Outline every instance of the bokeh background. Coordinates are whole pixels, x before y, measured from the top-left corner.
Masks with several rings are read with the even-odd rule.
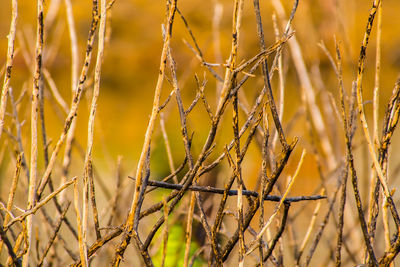
[[[162,25],[165,14],[165,2],[157,0],[116,0],[108,20],[108,37],[102,71],[100,95],[97,112],[93,163],[96,169],[96,184],[101,187],[97,191],[100,206],[105,209],[107,201],[107,190],[112,193],[115,183],[115,175],[118,156],[122,156],[123,177],[134,174],[141,150],[152,104],[162,46]],[[338,102],[338,82],[329,60],[319,45],[322,41],[334,56],[335,37],[342,49],[345,88],[349,91],[356,74],[357,62],[371,1],[359,0],[300,0],[293,27],[314,86],[318,104],[324,112],[327,133],[336,155],[344,155],[343,133],[335,113],[323,108],[327,96]],[[283,176],[293,173],[303,148],[308,151],[298,182],[292,191],[293,195],[315,193],[319,185],[317,158],[304,114],[299,79],[295,70],[289,50],[286,46],[283,51],[283,63],[285,74],[285,100],[283,126],[288,139],[299,138],[299,143]],[[211,63],[225,63],[229,56],[231,40],[232,1],[224,0],[177,1],[179,8],[186,18],[207,61]],[[27,158],[29,158],[30,110],[30,95],[33,81],[30,62],[34,57],[36,22],[35,18],[36,8],[34,1],[22,0],[19,4],[16,45],[17,51],[12,73],[11,85],[17,98],[26,87],[27,93],[18,112],[25,121],[22,134]],[[71,65],[70,44],[64,2],[59,0],[47,0],[44,14],[56,14],[52,17],[46,16],[45,23],[44,67],[48,69],[65,101],[69,104],[71,100]],[[195,74],[208,80],[205,91],[211,105],[215,109],[217,83],[195,57],[183,40],[193,44],[183,22],[177,17],[173,28],[172,51],[177,64],[177,73],[186,109],[196,95]],[[400,24],[398,18],[400,2],[395,0],[385,0],[383,4],[380,108],[381,122],[384,109],[400,70]],[[245,1],[239,48],[239,62],[257,54],[259,49],[252,1]],[[180,133],[178,113],[174,98],[164,111],[166,127],[176,165],[183,161],[185,153]],[[13,141],[4,133],[1,138],[0,185],[1,202],[6,198],[15,164]],[[72,3],[77,32],[80,66],[83,61],[91,14],[91,1],[74,1]],[[62,130],[65,116],[48,90],[45,94],[46,126],[51,149]],[[160,128],[158,123],[152,141],[151,177],[154,179],[168,175],[170,171]],[[191,114],[188,122],[189,130],[194,133],[192,152],[196,156],[200,152],[209,128],[209,119],[203,108],[198,105]],[[372,92],[374,85],[376,33],[374,28],[367,54],[367,60],[363,87],[367,116],[372,116]],[[80,147],[86,148],[87,126],[91,97],[94,59],[92,62],[87,89],[79,108],[75,138]],[[244,178],[250,188],[254,188],[258,180],[261,164],[260,149],[254,144],[245,160]],[[11,15],[11,1],[2,1],[0,12],[0,64],[5,65],[7,47],[7,37]],[[274,9],[269,0],[260,1],[267,47],[275,42],[273,22]],[[258,71],[256,77],[251,79],[243,89],[243,96],[251,105],[262,86],[262,77]],[[355,150],[361,180],[366,177],[371,163],[366,156],[367,152],[365,145]],[[217,138],[217,151],[221,149],[232,138],[231,119],[228,115],[224,120],[221,132]],[[72,152],[72,163],[70,175],[81,177],[83,173],[83,152],[75,148]],[[396,179],[400,158],[396,152],[400,146],[397,133],[394,138],[390,165],[395,175],[389,179]],[[218,33],[219,42],[216,41],[213,20],[217,3],[222,7]],[[169,83],[164,82],[162,101],[166,99],[173,88]],[[121,211],[121,221],[130,204],[131,189],[126,189],[126,211]],[[274,92],[279,100],[277,74],[272,81]],[[43,153],[39,152],[39,173],[44,169]],[[290,12],[292,1],[282,1],[286,11]],[[224,67],[214,67],[218,74],[223,75]],[[27,199],[22,196],[17,201],[22,207]],[[61,170],[56,168],[53,173],[56,178]],[[363,190],[363,197],[367,199],[368,191]],[[298,223],[306,225],[304,218]],[[62,161],[62,152],[57,160]],[[220,187],[224,182],[216,182]]]

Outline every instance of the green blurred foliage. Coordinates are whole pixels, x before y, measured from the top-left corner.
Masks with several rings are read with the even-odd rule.
[[[185,230],[181,224],[174,224],[168,228],[168,238],[166,255],[165,259],[164,266],[167,267],[183,266],[184,261],[185,247],[186,242],[185,237]],[[155,266],[161,266],[163,249],[164,243],[162,243],[159,248],[156,255],[152,259]],[[199,247],[196,242],[192,242],[190,249],[190,254],[189,261],[193,255]],[[198,267],[203,266],[206,262],[203,261],[199,255],[193,265],[194,267]],[[159,238],[159,235],[161,235],[162,231],[159,231],[155,238]]]

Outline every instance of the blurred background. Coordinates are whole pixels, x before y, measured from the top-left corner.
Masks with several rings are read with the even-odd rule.
[[[96,117],[95,140],[93,160],[96,171],[96,183],[100,209],[105,208],[116,182],[117,158],[122,155],[122,176],[133,175],[139,158],[152,105],[162,47],[162,25],[165,21],[165,2],[152,0],[116,0],[110,11],[107,29],[107,39],[101,79],[100,95]],[[333,109],[325,104],[338,101],[339,90],[337,78],[330,62],[319,44],[323,43],[335,58],[335,39],[340,45],[342,53],[345,89],[349,93],[357,72],[357,63],[371,2],[363,0],[315,0],[300,2],[292,24],[297,39],[316,95],[316,102],[322,111],[326,132],[336,158],[340,159],[345,152],[341,123]],[[303,149],[308,151],[297,182],[292,191],[292,195],[314,195],[320,187],[321,169],[332,184],[336,184],[335,171],[328,168],[325,159],[320,159],[319,147],[314,144],[302,101],[301,84],[289,50],[286,45],[283,50],[283,61],[285,98],[282,123],[288,141],[298,137],[299,142],[282,177],[293,174]],[[178,6],[188,23],[207,62],[225,64],[230,54],[233,2],[227,0],[178,1]],[[33,1],[23,0],[18,2],[18,16],[15,60],[12,71],[11,86],[16,99],[26,90],[19,109],[20,120],[24,122],[22,129],[23,145],[28,160],[30,148],[30,95],[32,88],[32,62],[34,58],[36,23],[36,5]],[[45,5],[45,28],[44,65],[68,106],[71,101],[71,50],[64,0],[46,0]],[[177,74],[186,109],[196,95],[195,73],[201,81],[208,80],[204,91],[212,108],[216,109],[218,83],[196,57],[186,43],[194,44],[182,20],[177,17],[173,29],[172,52],[177,65]],[[382,33],[382,51],[380,85],[380,123],[400,69],[400,24],[398,20],[400,1],[387,0],[383,2]],[[77,147],[72,149],[72,160],[69,176],[82,176],[87,134],[87,126],[92,93],[94,59],[92,59],[86,90],[79,108],[75,135]],[[238,63],[247,60],[260,52],[252,1],[245,1],[240,37]],[[0,141],[0,186],[1,202],[6,199],[15,165],[15,144],[7,134],[3,134]],[[180,130],[179,114],[173,97],[170,104],[163,110],[166,128],[171,146],[176,167],[182,162],[185,156]],[[51,152],[64,126],[65,114],[47,88],[45,94],[45,121]],[[76,26],[80,69],[83,62],[91,16],[91,1],[73,1],[72,8]],[[192,151],[195,158],[200,153],[210,126],[209,117],[202,106],[197,105],[189,116],[188,125],[190,133],[194,131]],[[162,133],[158,121],[152,141],[151,178],[155,180],[167,176],[170,172]],[[375,68],[376,30],[374,26],[368,50],[363,87],[366,112],[371,123]],[[367,156],[367,151],[359,129],[356,134],[355,149],[362,193],[366,201],[368,196],[367,179],[371,163]],[[244,179],[249,188],[255,188],[259,177],[261,164],[261,151],[258,145],[252,144],[244,162]],[[3,1],[0,10],[0,64],[5,65],[7,52],[7,37],[11,15],[11,1]],[[260,4],[267,46],[273,45],[276,41],[273,16],[277,16],[272,1],[261,0]],[[252,106],[263,85],[262,75],[259,70],[243,87],[240,99],[244,106]],[[225,145],[232,139],[231,118],[231,107],[229,107],[216,141],[216,151],[222,152]],[[400,140],[395,132],[390,165],[394,175],[390,179],[397,179],[400,156],[395,152],[400,146]],[[280,99],[278,74],[272,78],[272,88],[277,101]],[[126,207],[121,209],[121,222],[130,204],[132,188],[127,188],[126,193]],[[58,157],[59,165],[53,170],[53,177],[58,185],[63,152]],[[161,100],[165,101],[172,89],[172,85],[165,80]],[[223,172],[217,172],[218,178],[214,185],[222,188],[224,179]],[[290,14],[293,1],[282,1],[286,14]],[[43,153],[39,150],[39,173],[43,173],[44,167]],[[11,117],[6,116],[6,130],[13,132]],[[278,16],[276,20],[281,34],[285,24]],[[223,78],[224,67],[217,66],[213,69]],[[16,205],[25,205],[26,199],[22,196],[16,200]],[[300,228],[308,223],[305,216],[299,222]],[[229,170],[225,161],[219,168]],[[244,114],[240,114],[239,123],[243,123]],[[311,211],[315,207],[310,204],[307,208]],[[271,133],[275,129],[270,121]],[[279,146],[274,152],[279,156]],[[214,160],[219,154],[210,157]],[[161,199],[162,193],[155,198]],[[282,180],[282,187],[287,180]],[[18,193],[23,196],[23,189]]]
[[[96,117],[96,127],[94,156],[103,173],[110,173],[118,155],[123,155],[126,169],[133,170],[140,151],[151,108],[162,46],[161,25],[164,21],[165,5],[159,1],[116,1],[109,21],[110,33],[103,66],[98,113]],[[309,72],[320,72],[312,82],[317,91],[326,90],[336,96],[338,92],[337,80],[328,59],[318,44],[322,41],[334,54],[334,37],[341,43],[343,56],[345,85],[349,90],[356,73],[356,65],[370,3],[366,1],[302,1],[299,5],[293,24]],[[229,55],[232,1],[220,1],[222,6],[219,37],[221,41],[216,45],[213,35],[213,17],[216,1],[191,1],[179,3],[179,7],[187,20],[207,61],[211,63],[224,63]],[[71,95],[71,65],[70,42],[64,4],[58,0],[46,1],[46,12],[53,6],[59,5],[56,15],[45,20],[46,33],[44,66],[49,70],[61,94],[69,105]],[[398,32],[400,26],[395,19],[400,3],[389,0],[384,2],[382,44],[381,108],[383,108],[391,92],[400,67],[400,38]],[[183,96],[188,106],[196,93],[195,89],[194,72],[201,77],[205,71],[183,40],[191,41],[182,21],[178,20],[174,26],[173,51],[177,65],[178,77],[183,77],[181,84]],[[20,1],[16,45],[17,49],[23,41],[31,60],[33,59],[36,26],[35,22],[36,4],[31,1]],[[259,50],[252,4],[246,2],[239,48],[239,58],[245,60],[255,55]],[[286,101],[283,123],[287,123],[300,106],[299,82],[291,61],[287,55],[284,67],[287,72],[285,80]],[[73,12],[76,23],[80,67],[83,61],[87,35],[90,25],[91,1],[72,1]],[[11,83],[15,96],[19,95],[24,85],[31,91],[32,83],[31,74],[20,49],[15,58]],[[374,76],[375,32],[373,31],[368,52],[364,91],[366,100],[371,100]],[[5,1],[1,10],[0,38],[1,60],[5,63],[8,31],[11,14],[11,2]],[[85,148],[90,94],[90,87],[79,109],[76,139]],[[272,17],[274,10],[269,0],[261,3],[267,46],[272,45],[275,41]],[[64,122],[55,112],[49,112],[46,119],[49,138],[56,139]],[[180,135],[174,134],[178,121],[167,118],[166,126],[173,146],[182,146]],[[300,142],[307,142],[307,136],[298,133],[304,129],[302,120],[297,120],[288,136],[302,136]],[[195,123],[205,114],[194,114],[191,126],[199,136],[206,133],[206,127],[196,127]],[[259,88],[248,87],[245,92],[250,104]],[[208,91],[214,94],[215,80],[209,79]],[[28,97],[21,113],[30,112]],[[284,1],[286,12],[290,12],[292,2]],[[184,157],[183,150],[176,149],[178,159]],[[170,93],[170,87],[163,90],[164,98]],[[23,130],[29,133],[29,120]],[[2,170],[7,169],[7,161],[3,161]],[[158,169],[168,165],[160,163]],[[216,68],[221,75],[224,70]],[[53,101],[47,94],[46,100]],[[46,108],[52,110],[51,104]]]

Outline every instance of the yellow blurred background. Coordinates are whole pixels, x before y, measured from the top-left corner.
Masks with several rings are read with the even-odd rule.
[[[110,34],[106,46],[101,79],[100,95],[96,117],[94,157],[93,161],[99,177],[109,190],[114,188],[117,157],[123,155],[124,180],[127,174],[133,175],[141,151],[145,132],[151,110],[157,77],[162,46],[162,28],[165,12],[165,1],[145,0],[115,0],[108,23]],[[300,2],[292,26],[297,38],[317,96],[317,104],[324,110],[323,98],[331,94],[338,104],[338,82],[329,60],[318,44],[323,42],[333,56],[335,52],[335,38],[341,44],[345,87],[348,93],[357,71],[357,62],[371,1],[359,0],[309,0]],[[282,123],[288,140],[299,137],[299,142],[290,161],[290,168],[285,170],[285,175],[293,173],[303,148],[308,152],[301,172],[292,194],[313,194],[319,185],[319,178],[315,152],[304,112],[299,112],[302,106],[300,84],[291,58],[289,49],[285,46],[283,62],[285,73],[285,103]],[[229,56],[231,40],[232,1],[204,0],[178,1],[178,7],[185,17],[204,55],[205,61],[212,63],[225,63]],[[36,20],[36,6],[34,1],[23,0],[18,2],[19,14],[17,25],[16,54],[12,73],[11,84],[16,99],[25,87],[28,91],[19,110],[20,121],[25,120],[23,131],[24,149],[29,160],[30,136],[30,95],[33,80],[30,69],[34,65],[25,63],[23,55],[27,51],[30,60],[34,59]],[[67,104],[71,102],[71,66],[70,43],[64,1],[57,0],[46,0],[45,15],[59,1],[59,9],[54,19],[45,17],[44,67],[48,69]],[[193,44],[183,22],[177,14],[173,30],[172,52],[177,65],[177,74],[186,109],[196,95],[195,73],[202,81],[204,77],[208,80],[205,92],[212,108],[216,108],[216,82],[183,41]],[[400,24],[398,18],[400,2],[395,0],[385,0],[383,4],[382,59],[380,83],[380,121],[400,70]],[[239,62],[249,59],[260,51],[258,41],[252,1],[245,1],[239,48]],[[179,116],[174,98],[164,111],[167,131],[176,165],[180,164],[185,156],[180,130]],[[80,69],[83,62],[91,15],[91,1],[78,1],[72,1],[78,40]],[[45,116],[48,138],[52,140],[50,151],[58,139],[63,127],[65,116],[48,89],[45,95]],[[199,154],[208,132],[210,121],[200,102],[188,118],[189,133],[194,132],[192,152],[195,157]],[[166,176],[170,171],[158,121],[152,142],[151,178],[155,179]],[[0,192],[2,202],[6,198],[14,165],[10,152],[15,145],[5,133],[0,139],[3,159],[0,163]],[[376,31],[374,26],[367,54],[367,61],[363,86],[367,115],[372,116],[372,91],[374,86]],[[84,151],[86,145],[88,116],[91,102],[92,86],[88,86],[79,108],[76,132],[77,141]],[[253,143],[244,163],[244,178],[251,189],[255,187],[261,166],[260,149]],[[324,117],[329,138],[336,155],[344,155],[343,133],[335,114],[325,112]],[[7,37],[11,15],[11,1],[2,1],[0,12],[0,62],[4,67],[7,51]],[[267,46],[276,43],[272,17],[275,13],[270,1],[261,0],[260,4]],[[244,98],[252,105],[263,84],[259,70],[243,88]],[[231,120],[229,107],[217,139],[217,156],[232,137]],[[83,175],[83,159],[79,150],[73,149],[73,158],[70,176]],[[221,4],[222,12],[218,35],[220,39],[219,47],[213,34],[213,18],[216,4]],[[356,153],[361,162],[358,166],[362,174],[370,163],[363,155],[366,150],[361,147]],[[165,100],[173,87],[165,80],[161,100]],[[271,82],[277,101],[279,83],[277,74]],[[43,153],[39,152],[39,173],[43,172]],[[282,1],[288,15],[293,1]],[[399,157],[393,152],[392,164],[394,169],[398,165]],[[393,140],[394,152],[400,145],[397,134]],[[89,80],[93,78],[94,59],[92,59]],[[220,67],[213,67],[222,77],[224,69]],[[239,119],[242,124],[245,117],[242,113]],[[54,177],[61,171],[57,166]],[[57,161],[62,161],[62,151]],[[101,197],[105,193],[98,190]]]
[[[96,122],[96,139],[94,153],[96,166],[107,173],[112,171],[118,155],[123,155],[125,164],[128,170],[133,170],[142,146],[144,134],[151,108],[154,88],[158,72],[159,60],[162,45],[161,30],[165,12],[164,1],[117,1],[112,8],[112,15],[108,23],[112,31],[106,50],[102,73],[100,97]],[[317,90],[327,90],[336,96],[338,92],[336,77],[327,58],[317,43],[324,42],[330,51],[334,53],[334,36],[341,43],[345,70],[345,85],[348,90],[355,77],[356,65],[367,16],[370,5],[369,1],[301,1],[293,23],[307,66],[310,71],[320,71],[322,82],[317,80],[313,81]],[[71,95],[70,90],[70,45],[64,4],[62,0],[58,14],[47,30],[44,67],[48,68],[56,83],[59,90],[69,105]],[[383,3],[381,105],[382,109],[390,94],[400,67],[400,53],[398,49],[400,43],[399,30],[400,26],[396,19],[400,5],[399,1],[389,0]],[[213,1],[182,1],[178,6],[186,18],[204,54],[205,59],[212,63],[216,62],[215,47],[212,34],[212,23],[215,0]],[[183,39],[192,42],[181,20],[177,19],[174,29],[172,45],[174,56],[177,63],[178,77],[183,77],[181,84],[186,107],[195,95],[193,73],[202,77],[206,69],[200,67],[191,50],[184,44]],[[22,37],[33,60],[36,23],[35,19],[36,7],[34,1],[19,1],[18,36],[15,44],[18,49]],[[239,51],[239,58],[245,60],[259,52],[253,8],[251,2],[245,3]],[[287,123],[300,105],[299,101],[301,97],[297,78],[291,60],[286,57],[285,66],[288,72],[286,80],[286,99],[283,124]],[[90,19],[91,5],[90,1],[72,1],[78,37],[80,67],[82,63]],[[15,58],[11,83],[16,97],[21,92],[24,82],[30,91],[33,82],[28,67],[24,62],[21,49]],[[232,1],[221,1],[223,8],[220,26],[220,50],[223,62],[227,59],[230,48],[231,16]],[[0,29],[0,60],[5,63],[8,30],[11,13],[11,1],[4,1],[0,13],[1,20]],[[374,75],[375,31],[373,31],[368,53],[364,90],[366,100],[371,100]],[[87,116],[90,103],[90,88],[79,109],[78,124],[76,135],[80,144],[85,148],[87,131]],[[273,8],[269,1],[262,1],[261,5],[267,45],[272,45],[275,40],[272,20]],[[58,137],[64,122],[52,112],[51,105],[46,105],[46,124],[49,136],[54,142]],[[206,133],[207,127],[201,126],[203,112],[194,112],[190,121],[190,128],[196,132],[194,142]],[[177,119],[170,115],[167,119],[167,128],[173,147],[178,146],[183,148],[179,135],[174,132],[179,125]],[[288,136],[301,136],[300,142],[309,143],[303,132],[303,122],[299,119]],[[255,92],[260,89],[248,86],[245,92],[250,104],[254,100]],[[52,49],[57,52],[51,62],[46,61],[46,52]],[[213,93],[215,86],[214,80],[210,77],[206,91]],[[163,91],[163,100],[169,93],[172,86],[166,85]],[[177,159],[183,157],[183,149],[175,149]],[[284,1],[286,12],[289,13],[292,1]],[[28,97],[22,114],[30,112]],[[46,1],[46,11],[58,0]],[[23,130],[29,133],[28,120]],[[278,87],[276,78],[273,84],[274,89]],[[7,169],[7,164],[3,163],[2,170]],[[53,101],[48,94],[46,100]],[[222,68],[216,68],[221,75]],[[260,86],[260,79],[254,83]],[[157,134],[162,144],[159,130]],[[29,144],[26,139],[26,149]]]

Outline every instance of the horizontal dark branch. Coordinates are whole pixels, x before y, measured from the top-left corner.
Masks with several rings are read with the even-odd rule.
[[[203,192],[207,193],[224,194],[225,189],[216,188],[208,186],[189,186],[188,190],[195,191]],[[184,186],[177,184],[173,184],[165,182],[149,180],[147,183],[148,186],[152,186],[162,188],[168,189],[179,190]],[[326,199],[326,196],[318,195],[314,195],[312,196],[304,196],[290,197],[285,199],[284,202],[287,203],[314,200]],[[270,201],[279,202],[282,197],[273,195],[269,195],[264,198],[265,201]],[[257,192],[248,190],[243,190],[241,195],[248,196],[258,197],[259,194]],[[238,195],[238,190],[229,190],[227,195],[231,196]],[[130,179],[135,180],[135,177],[128,176]]]

